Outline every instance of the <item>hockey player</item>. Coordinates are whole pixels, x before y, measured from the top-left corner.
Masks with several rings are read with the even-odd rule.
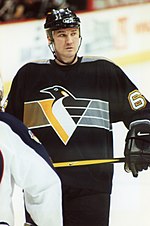
[[[112,123],[122,121],[129,130],[126,141],[125,154],[126,161],[125,166],[126,171],[132,170],[133,176],[137,176],[139,171],[147,168],[149,164],[149,160],[150,104],[126,75],[116,64],[100,57],[79,57],[77,53],[81,42],[80,21],[79,17],[74,13],[68,9],[62,9],[58,10],[53,10],[47,14],[46,21],[44,25],[48,40],[48,44],[54,55],[54,59],[49,59],[45,61],[28,63],[19,70],[13,80],[10,92],[8,98],[8,104],[6,111],[11,113],[23,121],[35,134],[44,144],[53,160],[59,166],[63,163],[70,161],[69,167],[58,167],[56,170],[61,179],[63,188],[63,217],[65,226],[109,226],[109,220],[110,198],[112,188],[113,168],[113,164],[104,164],[88,165],[82,166],[82,160],[107,159],[113,157],[113,142]],[[72,167],[72,161],[78,162],[78,166]]]
[[[0,111],[0,226],[14,226],[14,216],[12,202],[12,197],[15,184],[24,190],[25,204],[28,211],[32,217],[35,223],[39,226],[62,226],[62,214],[61,191],[61,184],[59,178],[55,172],[51,162],[49,156],[43,146],[33,134],[33,133],[24,126],[23,123],[10,114]],[[0,84],[0,93],[2,98],[2,90]]]

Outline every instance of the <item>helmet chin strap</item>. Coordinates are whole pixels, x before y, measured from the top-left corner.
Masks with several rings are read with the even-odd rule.
[[[53,54],[54,58],[58,60],[56,61],[58,61],[63,64],[65,65],[69,65],[73,64],[73,63],[75,60],[77,56],[77,54],[81,45],[82,39],[82,37],[80,37],[80,43],[77,51],[72,61],[70,62],[65,62],[57,57],[54,50],[53,43],[52,43],[48,45],[50,49]]]

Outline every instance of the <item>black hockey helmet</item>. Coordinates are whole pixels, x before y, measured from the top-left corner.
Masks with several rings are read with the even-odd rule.
[[[50,29],[51,31],[56,30],[63,28],[71,28],[75,27],[80,28],[80,20],[78,16],[77,18],[77,15],[69,9],[67,8],[63,8],[65,9],[58,9],[60,10],[53,9],[49,12],[48,12],[46,17],[46,21],[44,25],[45,30],[46,29]]]

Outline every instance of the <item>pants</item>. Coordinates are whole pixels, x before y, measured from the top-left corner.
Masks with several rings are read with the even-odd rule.
[[[63,216],[64,222],[63,226],[108,226],[109,224],[109,220],[110,200],[110,194],[104,193],[99,193],[95,191],[87,189],[72,188],[67,186],[68,187],[65,186],[63,193]],[[28,221],[26,222],[30,222],[34,225],[35,225],[28,216]]]
[[[99,193],[92,190],[75,189],[67,188],[64,195],[63,196],[63,210],[64,226],[108,226],[109,224],[109,220],[110,200],[110,194],[104,193]]]

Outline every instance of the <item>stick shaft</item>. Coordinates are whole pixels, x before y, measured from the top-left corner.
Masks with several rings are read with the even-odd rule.
[[[30,223],[24,223],[24,226],[34,226]]]
[[[54,167],[71,167],[76,166],[91,165],[99,164],[114,163],[125,162],[125,158],[121,157],[121,158],[104,159],[88,160],[72,161],[65,162],[61,162],[53,163]]]

